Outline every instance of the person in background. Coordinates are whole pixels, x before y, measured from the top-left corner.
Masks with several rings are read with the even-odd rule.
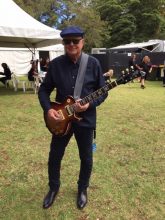
[[[1,66],[2,66],[4,70],[5,71],[0,73],[0,74],[6,76],[2,78],[0,78],[0,80],[5,86],[6,80],[10,80],[11,78],[11,71],[9,67],[6,63],[2,63]]]
[[[128,63],[129,71],[132,67],[135,71],[136,70],[138,69],[137,62],[137,57],[136,53],[132,53]]]
[[[141,81],[141,88],[144,89],[145,87],[145,81],[149,74],[149,72],[150,74],[152,70],[152,66],[151,61],[149,57],[150,56],[145,55],[147,56],[144,56],[140,65],[139,65],[140,67],[141,79],[140,83]]]
[[[94,131],[96,126],[96,107],[102,103],[108,95],[106,94],[95,101],[82,105],[80,103],[78,99],[75,103],[74,110],[78,113],[82,120],[78,122],[72,122],[71,128],[66,135],[62,136],[52,135],[48,163],[49,190],[43,201],[43,208],[45,209],[50,207],[53,203],[59,191],[60,185],[60,176],[61,162],[66,148],[69,142],[70,138],[74,135],[78,146],[80,162],[80,170],[77,185],[78,183],[77,204],[77,209],[83,209],[87,203],[87,191],[91,175],[93,163],[93,152],[92,147]],[[48,119],[53,120],[57,122],[62,120],[58,111],[51,107],[50,100],[50,96],[55,87],[56,89],[56,95],[55,102],[63,103],[68,95],[73,96],[75,84],[82,54],[82,50],[84,45],[84,32],[80,27],[74,26],[70,26],[63,29],[60,35],[62,37],[65,50],[65,55],[62,55],[54,59],[49,63],[49,67],[45,79],[41,85],[38,94],[39,100],[42,108]],[[85,97],[101,87],[105,86],[105,82],[99,61],[95,58],[89,55],[86,71],[84,78],[84,82],[81,93],[81,99]]]
[[[114,73],[113,69],[109,69],[108,71],[103,74],[105,81],[107,81],[111,82],[111,78],[113,77],[113,73]]]
[[[43,58],[41,61],[40,66],[41,64],[41,71],[46,72],[48,71],[49,62],[50,62],[49,58]]]
[[[164,59],[164,63],[163,74],[164,74],[163,77],[163,87],[165,87],[165,61]]]
[[[128,63],[129,72],[135,71],[139,71],[140,69],[140,68],[139,64],[137,60],[137,56],[136,53],[132,53]],[[138,78],[138,81],[140,81],[140,78]],[[134,82],[133,79],[132,82]]]
[[[30,64],[31,62],[31,68],[28,73],[28,80],[30,81],[34,81],[35,80],[34,77],[38,75],[38,70],[37,65],[38,65],[37,61],[31,60]]]

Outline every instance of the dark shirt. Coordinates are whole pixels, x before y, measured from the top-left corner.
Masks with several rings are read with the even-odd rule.
[[[128,66],[129,64],[129,68],[130,70],[132,66],[133,68],[134,71],[139,69],[137,67],[138,63],[136,59],[134,59],[130,58],[129,62]]]
[[[41,71],[46,72],[48,71],[48,67],[46,66],[41,66]]]
[[[30,81],[34,81],[34,74],[36,70],[32,67],[29,71],[28,74],[28,80]]]
[[[80,62],[80,58],[77,63],[73,63],[67,55],[63,55],[56,58],[50,62],[48,72],[44,80],[44,81],[40,87],[38,94],[41,105],[44,111],[47,112],[51,108],[50,101],[50,95],[54,88],[56,88],[56,96],[55,101],[62,103],[66,98],[69,95],[73,96],[76,79]],[[101,69],[100,65],[97,59],[91,56],[89,56],[87,67],[84,79],[84,82],[81,94],[81,98],[83,98],[105,85],[105,83]],[[96,106],[100,105],[104,100],[107,96],[107,94],[98,99],[92,103],[90,103],[90,107],[84,112],[79,113],[80,117],[84,118],[78,124],[82,126],[91,127],[95,128],[96,124]]]
[[[142,62],[140,65],[140,66],[145,73],[148,74],[150,69],[152,66],[152,65],[149,61],[149,63]]]
[[[5,79],[8,80],[12,79],[11,78],[11,72],[9,68],[7,67],[5,67],[4,70]]]

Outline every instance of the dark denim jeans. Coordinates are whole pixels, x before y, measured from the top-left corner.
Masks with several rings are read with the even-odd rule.
[[[69,141],[73,134],[74,134],[78,147],[79,151],[79,155],[81,163],[80,164],[80,169],[78,183],[78,190],[82,190],[86,189],[89,185],[89,180],[91,175],[93,162],[92,141],[93,143],[93,128],[81,127],[76,124],[73,124],[68,134],[62,137],[59,137],[54,135],[52,136],[52,140],[50,146],[49,159],[48,163],[49,185],[50,189],[55,190],[59,188],[60,186],[60,175],[61,161],[64,155],[65,149]]]

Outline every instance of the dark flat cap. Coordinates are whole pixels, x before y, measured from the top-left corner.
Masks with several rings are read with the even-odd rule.
[[[61,31],[60,36],[63,38],[71,36],[75,36],[82,37],[84,36],[84,32],[80,27],[76,26],[70,26],[65,28]]]

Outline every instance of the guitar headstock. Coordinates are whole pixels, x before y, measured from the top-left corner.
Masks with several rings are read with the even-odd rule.
[[[140,71],[136,70],[135,72],[133,69],[128,70],[130,69],[126,69],[126,70],[121,72],[121,75],[119,79],[117,79],[117,84],[125,84],[131,81],[136,78],[140,77],[141,76]]]

